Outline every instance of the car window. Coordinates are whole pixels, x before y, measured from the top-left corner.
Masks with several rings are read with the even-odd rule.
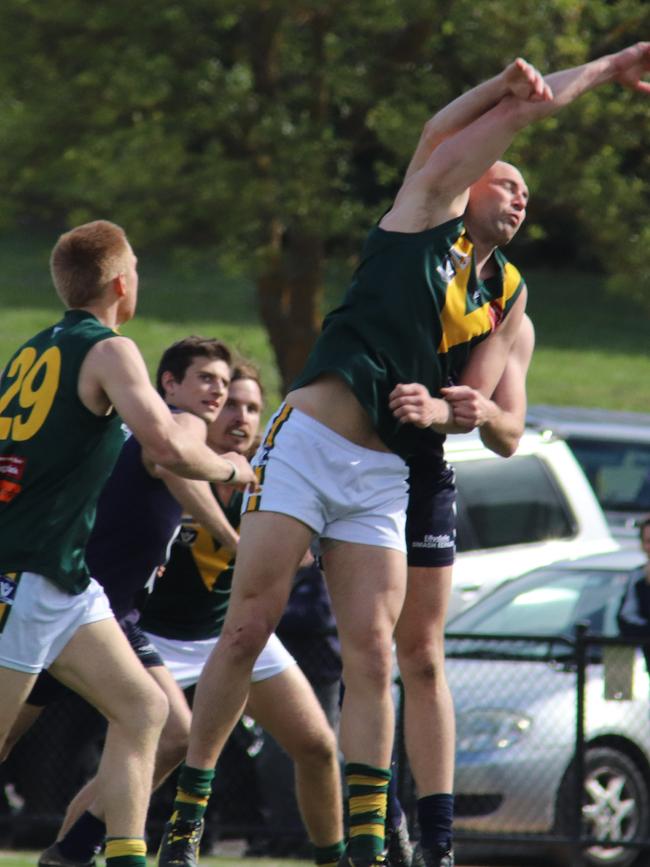
[[[559,572],[549,569],[531,573],[531,581],[519,581],[496,592],[455,619],[451,628],[451,632],[472,632],[493,635],[564,635],[570,638],[574,637],[576,624],[587,623],[591,633],[617,635],[616,614],[628,577],[627,573],[600,569]]]
[[[603,508],[612,511],[650,511],[650,445],[642,443],[585,439],[569,436],[567,440],[593,487],[597,497]]]
[[[514,456],[507,461],[492,459],[456,462],[455,467],[458,492],[458,524],[457,547],[458,551],[494,548],[553,539],[570,538],[577,532],[577,527],[563,495],[540,459],[532,455]]]

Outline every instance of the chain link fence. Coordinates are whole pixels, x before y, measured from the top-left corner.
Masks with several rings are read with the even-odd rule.
[[[648,677],[643,656],[631,640],[594,637],[582,626],[574,638],[456,634],[447,635],[447,670],[457,714],[457,749],[455,833],[459,852],[512,855],[525,851],[527,864],[533,862],[610,867],[650,863],[650,709]],[[71,694],[47,709],[0,769],[0,837],[4,847],[44,847],[52,841],[69,800],[96,768],[106,727],[101,717],[79,698]],[[252,719],[242,719],[218,764],[214,793],[208,808],[205,851],[218,841],[229,838],[245,839],[250,854],[307,855],[308,849],[286,771],[286,758]],[[173,777],[153,796],[147,829],[150,848],[155,848],[170,810],[175,784]],[[415,834],[415,794],[404,750],[400,715],[396,744],[399,795]],[[282,785],[282,796],[270,797]]]

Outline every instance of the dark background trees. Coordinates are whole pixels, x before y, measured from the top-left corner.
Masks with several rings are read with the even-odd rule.
[[[136,244],[213,248],[220,266],[247,272],[256,282],[259,306],[285,383],[298,371],[320,326],[325,267],[329,260],[354,257],[369,226],[391,201],[423,123],[435,109],[521,54],[545,71],[575,64],[633,42],[650,32],[650,5],[631,0],[501,0],[424,2],[420,0],[190,0],[162,3],[151,0],[114,0],[109,4],[90,4],[82,0],[3,0],[0,10],[0,218],[6,227],[24,220],[73,223],[103,215],[123,224]],[[522,133],[507,156],[523,167],[533,195],[527,232],[518,240],[517,261],[535,260],[609,271],[614,289],[649,300],[649,101],[611,86],[584,97],[569,110]]]

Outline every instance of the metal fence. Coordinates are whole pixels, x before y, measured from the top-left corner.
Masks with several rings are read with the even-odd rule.
[[[447,636],[447,672],[454,699],[457,723],[455,834],[459,849],[469,853],[524,854],[527,865],[537,857],[545,866],[555,859],[568,866],[650,864],[650,716],[649,681],[643,656],[631,640],[590,635],[586,626],[580,626],[572,640],[550,636],[453,634]],[[407,785],[405,772],[401,772],[402,786]]]
[[[574,639],[513,635],[449,634],[447,670],[457,713],[457,751],[455,835],[460,852],[499,855],[525,853],[527,865],[537,857],[547,866],[553,857],[568,865],[603,865],[650,864],[650,704],[645,660],[632,641],[593,636],[581,627]],[[52,841],[68,801],[96,767],[105,728],[101,717],[72,694],[48,708],[0,769],[0,844],[13,848],[46,846]],[[291,789],[291,774],[286,757],[249,718],[237,727],[219,763],[207,819],[205,851],[215,842],[228,838],[246,839],[250,854],[304,855],[308,850]],[[400,713],[396,743],[399,794],[415,835],[415,795],[404,750]],[[170,810],[175,785],[173,777],[152,799],[147,831],[151,850],[155,847]]]

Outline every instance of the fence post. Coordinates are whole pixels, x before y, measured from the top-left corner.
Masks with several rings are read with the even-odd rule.
[[[573,848],[574,854],[573,861],[574,867],[581,867],[585,864],[582,840],[583,835],[582,822],[582,806],[585,770],[585,701],[587,656],[586,649],[588,644],[587,639],[589,624],[584,622],[576,624],[576,719],[575,742],[575,790],[573,818]]]

